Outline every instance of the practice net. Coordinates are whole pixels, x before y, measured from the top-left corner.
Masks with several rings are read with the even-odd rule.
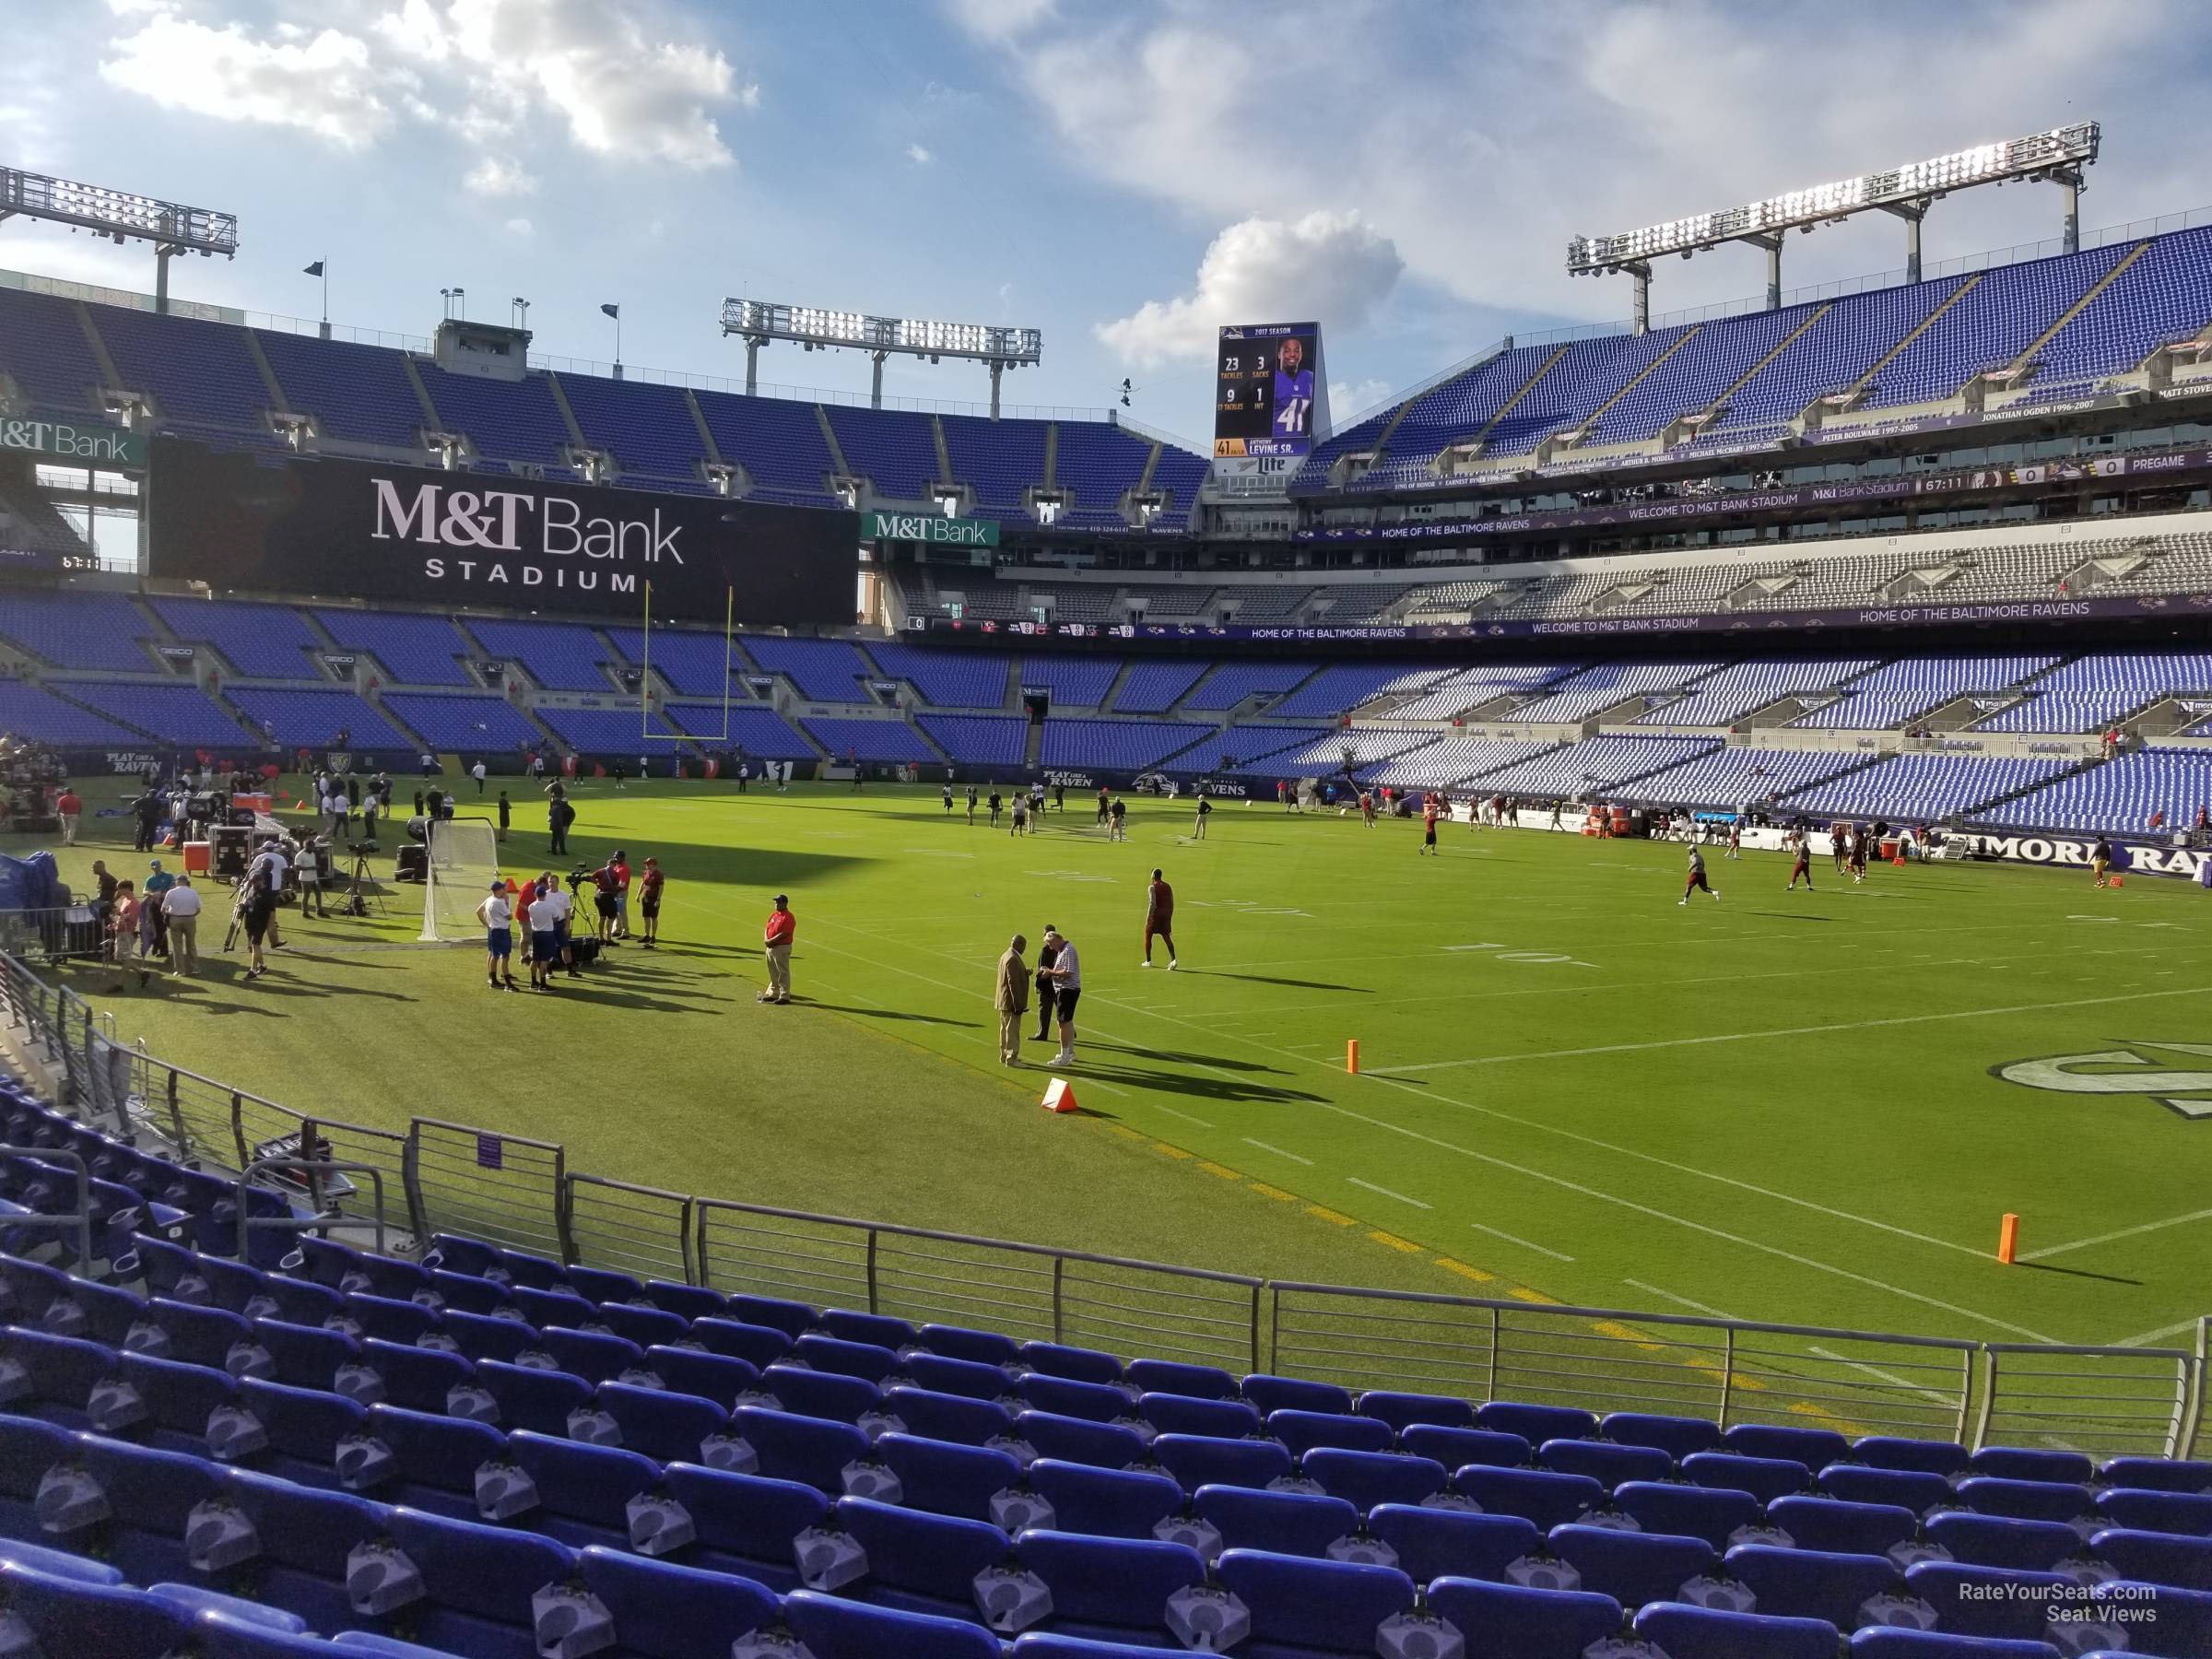
[[[495,830],[488,819],[472,818],[440,819],[429,825],[421,942],[447,942],[475,938],[482,930],[476,912],[500,872]]]

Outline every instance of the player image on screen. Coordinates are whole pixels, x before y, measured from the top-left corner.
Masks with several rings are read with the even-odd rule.
[[[1313,373],[1306,363],[1304,343],[1295,335],[1284,340],[1277,348],[1274,387],[1273,430],[1277,437],[1300,439],[1310,432],[1313,396]]]

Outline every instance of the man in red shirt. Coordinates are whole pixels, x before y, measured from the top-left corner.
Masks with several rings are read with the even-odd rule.
[[[1164,943],[1170,954],[1169,969],[1173,971],[1178,966],[1175,945],[1171,935],[1174,899],[1172,888],[1164,878],[1162,870],[1156,868],[1152,873],[1147,891],[1147,909],[1144,933],[1144,956],[1140,966],[1147,969],[1152,966],[1151,950],[1155,934]]]
[[[641,942],[641,948],[652,949],[657,945],[660,907],[665,877],[655,857],[649,856],[645,859],[640,881],[641,915],[643,923],[643,932]]]
[[[77,828],[83,806],[82,800],[70,786],[65,784],[57,798],[55,804],[61,825],[64,846],[72,846],[76,844]]]
[[[787,1004],[791,1001],[789,964],[793,940],[795,934],[795,919],[788,908],[788,896],[778,894],[774,900],[774,907],[764,927],[764,949],[770,985],[756,999],[762,1003]]]
[[[629,901],[632,873],[625,850],[618,850],[608,866],[615,877],[615,918],[614,937],[626,940],[631,936],[629,923]]]
[[[1438,805],[1436,796],[1431,793],[1424,797],[1423,818],[1424,821],[1424,841],[1418,852],[1425,854],[1433,854],[1437,853],[1437,836]]]

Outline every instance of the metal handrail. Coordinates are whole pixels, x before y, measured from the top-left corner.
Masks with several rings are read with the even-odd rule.
[[[374,1230],[376,1253],[383,1253],[386,1241],[382,1171],[373,1165],[360,1162],[305,1158],[268,1158],[254,1159],[244,1168],[237,1181],[238,1254],[240,1262],[250,1261],[247,1251],[250,1231],[254,1228],[281,1231],[300,1232],[329,1227],[341,1217],[335,1208],[306,1217],[255,1217],[249,1215],[245,1194],[258,1172],[287,1171],[317,1175],[327,1173],[365,1173],[371,1177],[374,1190]]]
[[[78,1236],[77,1262],[88,1265],[93,1258],[88,1166],[83,1157],[73,1149],[16,1145],[0,1145],[0,1158],[19,1156],[45,1162],[65,1164],[74,1169],[76,1186],[76,1210],[66,1213],[24,1212],[5,1217],[4,1227],[76,1227]]]

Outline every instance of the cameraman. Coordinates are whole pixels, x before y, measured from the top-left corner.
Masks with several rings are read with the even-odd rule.
[[[618,898],[621,881],[613,860],[589,874],[594,888],[593,899],[596,935],[603,947],[613,944],[618,910]]]

